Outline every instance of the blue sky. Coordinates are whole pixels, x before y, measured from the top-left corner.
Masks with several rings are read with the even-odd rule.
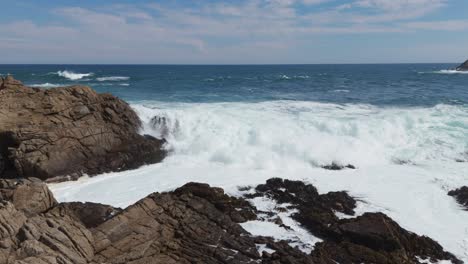
[[[0,18],[0,48],[3,52],[1,63],[140,63],[163,64],[223,64],[330,63],[387,63],[410,62],[456,62],[468,59],[468,0],[246,0],[216,1],[212,0],[132,1],[66,1],[35,1],[17,0],[13,2],[0,0],[2,11]]]

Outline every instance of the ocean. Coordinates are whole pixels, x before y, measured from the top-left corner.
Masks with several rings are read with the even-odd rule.
[[[91,201],[125,207],[155,191],[168,191],[191,181],[204,182],[224,188],[227,193],[237,196],[239,186],[256,185],[272,177],[302,180],[314,184],[320,192],[347,190],[353,196],[359,198],[358,214],[370,211],[381,211],[393,218],[403,227],[416,233],[429,236],[462,259],[468,262],[468,215],[446,192],[468,184],[468,75],[449,70],[458,64],[330,65],[247,65],[224,66],[166,65],[0,65],[0,75],[11,74],[27,85],[45,89],[74,84],[88,85],[98,91],[111,93],[128,102],[139,115],[143,122],[142,133],[166,138],[169,155],[162,163],[145,166],[136,170],[107,174],[49,186],[59,201]],[[321,167],[333,163],[355,165],[355,170],[328,171]],[[151,119],[156,116],[166,118],[165,127],[152,125]]]

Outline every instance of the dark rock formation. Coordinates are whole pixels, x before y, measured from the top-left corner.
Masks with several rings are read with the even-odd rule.
[[[468,210],[468,187],[466,186],[464,186],[460,188],[455,190],[449,191],[448,195],[455,197],[458,203],[465,207],[466,210]]]
[[[4,170],[5,172],[6,164],[6,159],[4,159],[2,153],[0,153],[0,175],[3,175]]]
[[[146,263],[265,263],[271,264],[296,263],[310,264],[361,263],[418,263],[416,256],[433,261],[447,259],[455,263],[461,263],[452,255],[444,251],[441,246],[429,238],[416,235],[405,230],[385,215],[380,213],[370,213],[354,218],[340,220],[334,215],[334,211],[352,214],[356,203],[346,192],[335,192],[319,195],[314,187],[301,182],[273,179],[258,187],[252,197],[265,195],[282,203],[289,203],[298,211],[294,217],[313,233],[325,239],[309,255],[289,245],[287,241],[277,241],[270,237],[255,237],[246,232],[238,223],[257,218],[257,210],[244,199],[227,196],[222,189],[199,183],[189,183],[172,192],[152,194],[123,210],[95,203],[68,203],[56,204],[46,186],[38,180],[1,180],[0,215],[0,264],[9,263],[53,264],[64,263],[95,264],[102,263],[129,264]],[[259,254],[258,245],[267,246],[271,251]],[[26,199],[26,190],[30,190],[29,199]],[[28,206],[32,206],[31,210],[24,210]]]
[[[322,166],[322,168],[329,170],[341,170],[346,168],[351,169],[356,169],[356,167],[355,166],[350,164],[346,165],[341,165],[334,162],[331,164]]]
[[[468,60],[466,61],[460,65],[455,69],[458,71],[468,71]]]
[[[93,175],[105,172],[135,168],[145,164],[158,162],[164,158],[165,152],[161,149],[165,141],[148,136],[139,135],[140,120],[127,103],[109,94],[99,94],[87,86],[74,86],[45,90],[23,86],[20,82],[8,76],[0,82],[0,148],[0,171],[3,177],[34,177],[59,181],[78,177],[83,174]]]
[[[380,213],[367,213],[356,218],[344,219],[338,219],[334,212],[339,212],[350,215],[354,214],[356,201],[345,192],[332,192],[320,195],[312,185],[307,185],[302,182],[277,179],[269,179],[266,184],[257,186],[255,194],[248,195],[249,197],[266,196],[279,202],[292,204],[292,208],[299,211],[292,216],[313,234],[323,239],[325,242],[318,243],[311,255],[314,261],[311,263],[340,263],[344,264],[359,263],[419,263],[418,258],[436,260],[450,260],[454,263],[462,263],[456,257],[445,251],[438,243],[427,237],[417,235],[403,229],[395,222],[384,214]]]

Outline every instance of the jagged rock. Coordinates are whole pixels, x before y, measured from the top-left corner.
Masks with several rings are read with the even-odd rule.
[[[5,159],[2,163],[4,168],[3,177],[37,177],[41,179],[52,179],[56,181],[72,179],[84,174],[93,175],[105,172],[135,168],[145,164],[157,162],[164,158],[165,152],[162,148],[165,141],[148,136],[144,136],[137,134],[141,124],[138,117],[127,103],[109,94],[99,94],[87,86],[72,86],[45,90],[23,86],[20,82],[9,76],[2,79],[0,93],[0,124],[0,155]]]
[[[78,222],[68,216],[59,217],[49,214],[35,216],[27,220],[19,231],[16,237],[18,242],[17,259],[26,259],[29,263],[34,263],[39,260],[45,258],[55,259],[56,263],[88,263],[94,258],[94,240],[91,232]]]
[[[341,165],[337,163],[333,162],[332,164],[322,166],[322,168],[329,170],[341,170],[346,168],[351,169],[355,169],[357,168],[353,165],[349,164],[345,165]]]
[[[460,65],[455,69],[458,71],[468,71],[468,60],[466,61]]]
[[[24,212],[26,216],[31,216],[45,212],[57,204],[57,203],[47,186],[38,179],[31,178],[29,179],[23,179],[19,180],[15,179],[0,179],[0,200],[11,202],[17,210],[20,210]]]
[[[459,204],[460,204],[466,208],[467,211],[468,209],[468,187],[466,186],[464,186],[460,188],[455,190],[449,191],[448,195],[455,197],[455,198]]]
[[[96,263],[220,263],[255,263],[260,258],[253,239],[229,216],[238,211],[247,211],[252,208],[244,201],[240,201],[225,195],[221,188],[211,188],[205,184],[190,183],[170,193],[155,193],[127,208],[121,213],[99,226],[95,229],[96,255],[94,259]],[[242,209],[235,206],[246,206]]]
[[[444,251],[442,247],[435,241],[425,236],[419,236],[403,229],[394,221],[384,214],[380,213],[367,213],[356,218],[341,220],[331,227],[337,232],[337,236],[331,238],[323,242],[317,244],[315,249],[312,253],[317,262],[326,263],[386,263],[390,264],[405,263],[420,263],[417,259],[429,259],[432,261],[449,260],[453,263],[463,263],[453,255]]]
[[[367,213],[356,218],[342,219],[336,217],[335,212],[352,215],[357,202],[345,192],[334,192],[319,194],[314,186],[297,181],[270,179],[264,184],[256,186],[255,193],[248,192],[247,198],[266,196],[280,203],[286,203],[297,212],[291,215],[313,234],[322,238],[323,242],[317,243],[310,255],[288,245],[288,241],[277,241],[270,237],[256,237],[249,234],[238,223],[257,219],[257,210],[244,199],[227,196],[222,189],[199,183],[189,183],[171,192],[152,194],[123,210],[96,203],[63,203],[57,205],[46,185],[37,179],[22,180],[0,180],[0,263],[42,263],[46,264],[73,263],[131,263],[266,263],[270,264],[297,263],[311,264],[358,263],[419,263],[417,258],[435,260],[451,260],[454,264],[462,263],[430,238],[417,235],[405,230],[383,213]],[[259,246],[267,247],[269,251],[258,252]],[[282,225],[281,218],[276,224]]]
[[[453,255],[447,252],[436,242],[426,236],[419,236],[404,229],[383,213],[367,213],[359,217],[347,219],[339,219],[334,212],[339,212],[350,215],[354,214],[356,201],[345,192],[335,192],[319,195],[315,187],[298,181],[283,180],[275,178],[269,180],[264,184],[257,186],[256,193],[247,195],[249,197],[266,196],[280,203],[287,203],[293,205],[289,207],[298,210],[292,216],[314,235],[324,240],[316,245],[311,254],[313,261],[307,263],[324,263],[328,264],[340,263],[344,264],[359,263],[385,263],[389,264],[410,263],[419,263],[418,258],[436,260],[450,260],[454,263],[463,263]]]
[[[335,211],[350,215],[354,215],[354,209],[356,205],[356,201],[345,192],[331,192],[320,196],[317,190],[313,185],[308,184],[298,181],[285,180],[278,178],[267,179],[266,184],[257,185],[255,194],[245,195],[249,198],[261,196],[265,196],[275,200],[279,203],[283,203],[292,204],[297,209],[299,213],[293,214],[292,217],[303,225],[315,235],[319,237],[327,237],[331,235],[332,230],[328,229],[330,225],[338,221]]]

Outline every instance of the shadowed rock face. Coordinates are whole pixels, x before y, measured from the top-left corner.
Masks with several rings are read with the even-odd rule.
[[[0,224],[0,264],[9,263],[53,264],[62,263],[132,263],[269,263],[273,264],[292,263],[334,263],[418,263],[416,256],[435,261],[449,258],[454,263],[461,263],[452,255],[444,251],[441,246],[429,238],[418,236],[403,229],[386,215],[379,213],[369,213],[355,218],[339,220],[332,212],[352,213],[355,201],[343,191],[319,195],[314,187],[301,182],[273,179],[257,187],[257,195],[265,195],[282,203],[286,202],[298,209],[295,219],[302,219],[303,225],[316,235],[320,233],[325,242],[318,243],[311,254],[306,254],[283,241],[277,241],[269,237],[254,237],[242,228],[238,223],[256,219],[257,210],[244,199],[227,196],[222,189],[199,183],[189,183],[172,192],[152,194],[123,210],[95,203],[68,203],[56,204],[46,186],[39,181],[0,180]],[[30,199],[18,204],[14,194],[23,193],[25,188],[31,190]],[[274,251],[260,255],[256,248],[261,243]],[[312,206],[311,211],[304,211],[307,206]],[[320,225],[318,229],[312,227],[312,223]],[[19,209],[21,208],[31,206],[32,210]]]
[[[464,186],[460,188],[455,190],[450,191],[448,194],[449,195],[454,197],[460,205],[464,206],[465,209],[468,210],[468,187],[466,186]]]
[[[457,71],[468,71],[468,60],[466,61],[456,68]]]
[[[45,180],[58,181],[72,179],[84,174],[93,175],[111,171],[116,171],[135,168],[145,164],[159,162],[165,157],[165,151],[161,149],[165,141],[148,136],[139,135],[140,120],[127,103],[109,94],[98,94],[90,88],[85,86],[74,86],[45,90],[23,86],[20,82],[9,76],[0,80],[0,149],[0,173],[4,178],[21,177],[35,177]]]

